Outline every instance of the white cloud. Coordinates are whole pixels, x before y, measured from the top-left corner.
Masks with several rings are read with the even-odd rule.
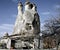
[[[4,32],[0,32],[0,37],[2,37]]]
[[[41,30],[44,30],[45,29],[44,26],[45,23],[41,23]]]
[[[8,33],[10,36],[12,34],[12,30],[10,33],[10,31],[6,32],[7,31],[4,31],[0,32],[0,37],[2,37],[6,34],[4,33]]]
[[[6,31],[7,32],[10,34],[11,34],[13,30],[13,26],[15,25],[12,24],[1,24],[0,27],[0,37],[2,37]]]
[[[40,14],[45,15],[49,15],[51,13],[49,12],[43,12]]]
[[[60,8],[60,5],[54,5],[54,8]]]
[[[11,24],[2,24],[1,26],[0,24],[0,29],[9,29],[13,28],[13,25]]]

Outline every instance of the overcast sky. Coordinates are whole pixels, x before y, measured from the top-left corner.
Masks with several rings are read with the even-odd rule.
[[[0,0],[0,36],[1,36],[6,32],[8,32],[10,35],[13,31],[13,27],[16,19],[17,13],[17,6],[18,0]],[[41,22],[41,26],[43,26],[45,20],[53,17],[50,16],[52,15],[56,15],[58,13],[54,11],[56,10],[54,9],[60,8],[60,0],[30,0],[30,2],[35,3],[37,5],[37,9],[40,16]],[[25,0],[19,0],[24,4],[25,4]]]

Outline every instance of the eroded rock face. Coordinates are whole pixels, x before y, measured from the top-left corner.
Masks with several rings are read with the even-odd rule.
[[[39,16],[36,9],[36,5],[34,4],[29,3],[31,2],[26,2],[25,7],[24,13],[22,13],[22,8],[21,4],[19,5],[18,6],[18,13],[17,18],[15,24],[14,30],[13,34],[23,34],[24,32],[24,36],[26,34],[29,34],[26,36],[30,35],[39,34],[40,32],[40,21]]]
[[[36,5],[35,4],[32,4],[30,2],[27,2],[25,3],[25,9],[23,14],[23,7],[21,2],[20,3],[18,3],[18,14],[16,20],[14,28],[13,35],[9,36],[7,32],[5,36],[7,37],[7,40],[6,39],[3,39],[3,41],[6,41],[7,44],[7,48],[10,48],[12,45],[13,44],[13,48],[15,46],[15,47],[18,47],[18,46],[23,48],[23,47],[28,47],[29,48],[30,47],[30,48],[34,48],[34,46],[38,47],[38,39],[35,39],[35,37],[37,37],[37,35],[39,35],[40,32],[40,19],[39,19],[39,16],[37,12]],[[16,42],[13,42],[13,41],[16,41]],[[15,43],[14,45],[13,43]],[[21,34],[19,35],[19,34]],[[22,35],[20,36],[20,35]],[[17,34],[18,34],[18,35]],[[34,35],[35,35],[35,36]],[[39,36],[38,36],[39,37]],[[15,39],[15,40],[14,40]],[[8,42],[8,43],[7,42]],[[9,46],[8,45],[9,45]],[[10,46],[11,45],[11,46]],[[16,46],[15,45],[16,45]]]

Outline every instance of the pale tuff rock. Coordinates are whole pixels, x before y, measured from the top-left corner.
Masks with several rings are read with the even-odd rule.
[[[15,23],[14,32],[12,33],[16,34],[20,34],[21,30],[23,26],[22,23],[23,25],[23,16],[22,18],[23,14],[23,6],[21,2],[19,2],[18,5],[18,13],[17,18]]]
[[[32,23],[33,23],[34,30],[34,34],[37,34],[38,33],[39,35],[40,31],[40,21],[39,16],[37,12],[37,7],[34,3],[33,5],[33,9],[32,7],[33,12],[32,10],[34,17],[34,19]]]
[[[25,5],[25,10],[23,15],[24,19],[23,17],[24,21],[25,28],[24,32],[26,30],[27,33],[32,35],[34,30],[32,23],[34,19],[34,15],[30,12],[32,12],[32,3],[31,5],[28,1]]]
[[[37,12],[37,8],[36,5],[29,2],[26,2],[25,5],[25,9],[23,13],[23,6],[21,2],[19,2],[18,5],[18,12],[17,17],[14,28],[13,34],[9,36],[7,32],[1,41],[1,44],[3,42],[7,44],[7,48],[10,48],[12,44],[16,47],[16,49],[19,45],[21,47],[19,48],[28,47],[36,48],[40,45],[38,45],[40,40],[38,41],[39,36],[38,36],[40,32],[40,21],[39,16]],[[15,42],[13,42],[14,39]],[[13,43],[14,43],[15,44],[13,44]]]
[[[13,34],[22,34],[23,36],[23,33],[27,35],[28,37],[28,34],[33,35],[33,34],[37,34],[38,33],[39,35],[40,31],[40,23],[39,16],[37,12],[37,8],[35,4],[31,4],[30,2],[26,2],[25,5],[25,6],[24,14],[22,9],[23,9],[22,3],[18,3],[18,13],[17,18],[15,24],[14,30]]]
[[[30,2],[26,2],[25,5],[25,10],[29,11],[30,7],[29,8]]]

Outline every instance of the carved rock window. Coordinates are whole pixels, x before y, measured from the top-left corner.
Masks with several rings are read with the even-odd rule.
[[[30,23],[26,23],[26,30],[31,30],[31,28]]]

